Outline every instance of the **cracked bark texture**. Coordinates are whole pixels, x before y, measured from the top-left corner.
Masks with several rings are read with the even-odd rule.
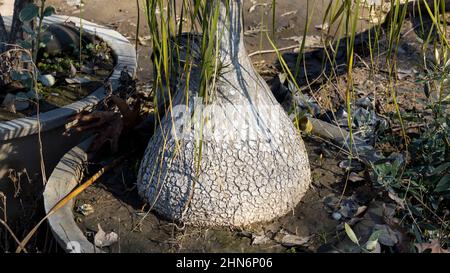
[[[202,129],[192,123],[181,122],[190,132],[181,137],[174,134],[175,124],[184,118],[175,111],[169,111],[163,119],[160,127],[150,141],[141,164],[137,184],[140,195],[161,215],[172,220],[200,226],[244,226],[259,222],[265,222],[284,215],[296,206],[310,186],[310,168],[304,143],[289,118],[275,99],[265,81],[256,73],[244,47],[242,17],[242,0],[229,0],[229,11],[222,0],[221,5],[219,29],[220,37],[220,62],[222,66],[217,82],[215,92],[210,95],[216,111],[206,112]],[[195,66],[191,71],[188,89],[185,78],[180,78],[173,100],[173,105],[188,106],[189,116],[199,120],[195,106],[199,88],[200,72]],[[207,130],[213,131],[221,126],[227,128],[223,137],[203,136]],[[248,136],[242,138],[226,137],[240,135]],[[202,141],[199,146],[199,134]]]

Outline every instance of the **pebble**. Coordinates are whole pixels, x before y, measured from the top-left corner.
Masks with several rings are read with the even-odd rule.
[[[54,76],[50,74],[45,74],[47,75],[41,75],[39,78],[39,80],[44,86],[49,87],[53,86],[56,82],[56,80]]]
[[[337,212],[333,212],[335,213],[332,213],[332,218],[337,221],[339,221],[342,217],[343,216],[339,213]]]

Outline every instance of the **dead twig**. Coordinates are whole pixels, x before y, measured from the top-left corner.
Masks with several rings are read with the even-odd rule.
[[[1,219],[0,220],[0,224],[2,224],[9,233],[11,236],[20,247],[20,242],[14,233],[6,222]],[[24,252],[27,253],[27,252],[24,248]]]
[[[262,50],[256,51],[252,53],[249,54],[248,57],[252,57],[256,55],[265,54],[270,54],[278,52],[287,51],[299,48],[300,47],[297,43],[297,45],[290,46],[282,48],[280,48],[276,50],[272,49],[273,50]]]

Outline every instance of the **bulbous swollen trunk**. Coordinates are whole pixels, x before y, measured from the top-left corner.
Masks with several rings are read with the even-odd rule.
[[[218,32],[220,44],[219,51],[220,61],[218,66],[217,79],[212,81],[207,101],[205,96],[198,98],[200,80],[198,68],[194,66],[190,73],[188,85],[184,77],[179,81],[173,100],[173,109],[166,114],[160,127],[150,141],[142,161],[138,177],[138,189],[140,194],[159,214],[173,220],[201,226],[243,226],[258,222],[269,221],[285,214],[295,206],[304,195],[310,184],[310,170],[307,154],[302,139],[285,113],[273,96],[267,84],[255,71],[244,47],[242,17],[242,0],[222,0]],[[224,2],[229,2],[229,9],[225,6]]]

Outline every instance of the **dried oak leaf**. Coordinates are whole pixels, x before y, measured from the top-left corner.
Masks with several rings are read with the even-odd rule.
[[[75,123],[69,129],[69,131],[80,132],[95,128],[99,128],[108,123],[112,122],[116,118],[117,114],[111,111],[96,111],[91,113],[86,111],[84,111],[74,116],[71,120]]]
[[[139,97],[137,98],[135,103],[134,104],[130,109],[130,107],[126,101],[115,95],[111,95],[111,99],[118,108],[123,117],[124,126],[128,128],[132,128],[134,127],[139,123],[140,119],[140,115],[141,101]]]
[[[73,117],[74,125],[71,126],[67,132],[68,135],[72,132],[83,132],[91,129],[97,132],[97,136],[89,148],[90,151],[98,151],[105,143],[109,142],[111,147],[110,147],[113,152],[118,152],[119,139],[125,129],[130,129],[135,127],[140,121],[140,108],[141,104],[139,98],[130,109],[126,101],[112,94],[110,98],[117,107],[119,108],[120,114],[113,111],[96,111],[91,113],[86,111],[79,113]]]
[[[91,151],[98,151],[104,144],[109,142],[112,153],[116,153],[119,149],[119,139],[122,133],[123,129],[123,121],[120,117],[116,115],[114,120],[110,123],[106,124],[101,130],[100,129],[96,138],[91,145],[89,149]]]
[[[448,249],[443,249],[440,244],[439,239],[435,239],[428,243],[419,243],[415,244],[416,248],[417,248],[419,253],[423,253],[426,250],[430,249],[431,251],[431,253],[450,253],[450,250]]]

